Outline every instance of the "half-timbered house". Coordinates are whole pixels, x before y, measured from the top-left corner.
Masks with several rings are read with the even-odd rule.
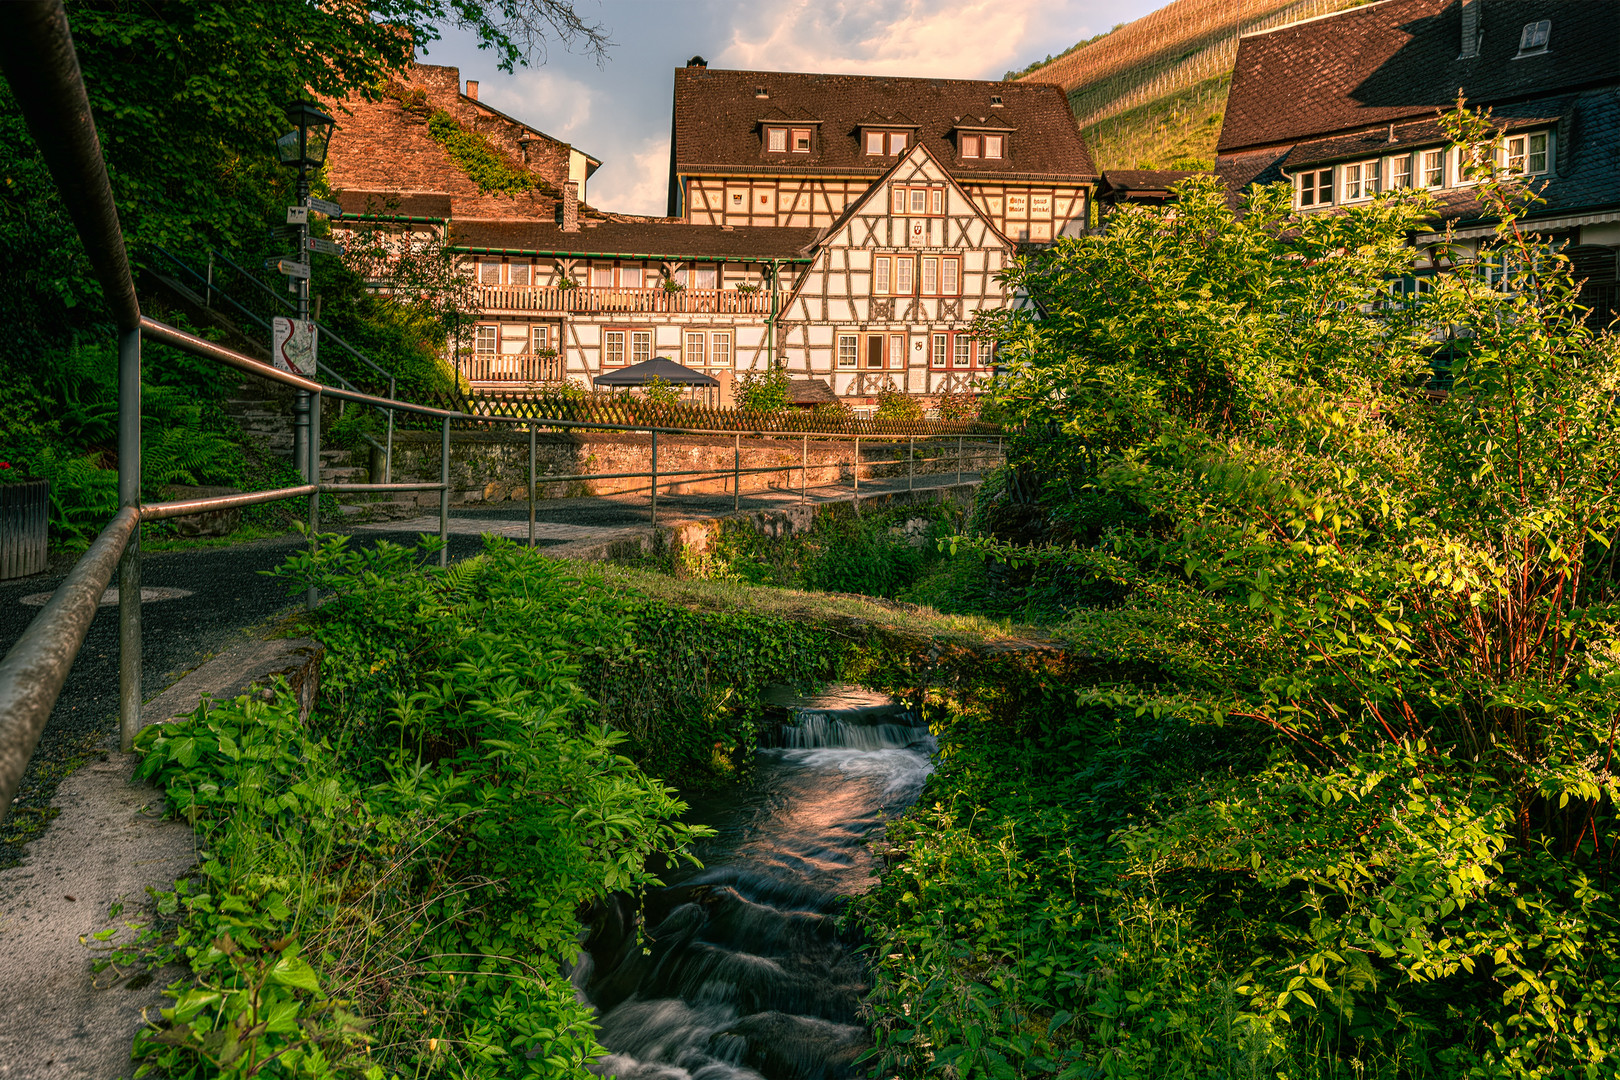
[[[997,229],[1017,242],[1042,243],[1084,231],[1095,170],[1061,87],[1055,84],[828,74],[717,70],[697,56],[675,72],[668,215],[696,224],[828,226],[915,145],[924,145]]]
[[[885,389],[923,395],[976,390],[993,367],[993,345],[970,334],[974,312],[1011,305],[1014,299],[995,278],[1015,253],[1015,244],[994,225],[989,216],[922,143],[911,147],[887,172],[850,203],[813,246],[814,258],[789,295],[779,323],[784,364],[791,374],[827,380],[838,395],[863,401]]]

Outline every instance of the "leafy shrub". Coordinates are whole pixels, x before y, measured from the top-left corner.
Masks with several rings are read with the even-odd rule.
[[[1104,670],[1063,689],[1046,680],[1047,707],[1020,714],[987,692],[941,724],[942,764],[915,813],[892,831],[894,870],[863,905],[878,972],[879,1053],[884,1073],[1031,1076],[1553,1077],[1612,1074],[1620,1012],[1620,906],[1611,889],[1620,780],[1613,772],[1617,584],[1611,556],[1620,442],[1612,423],[1620,350],[1584,327],[1567,261],[1519,226],[1535,196],[1491,171],[1488,155],[1476,190],[1499,229],[1480,262],[1441,278],[1421,305],[1390,300],[1389,282],[1412,269],[1406,238],[1431,212],[1425,197],[1397,193],[1336,215],[1292,215],[1285,187],[1255,191],[1238,217],[1214,184],[1189,180],[1174,213],[1121,207],[1104,236],[1062,240],[1013,272],[1048,314],[988,317],[1004,350],[996,402],[1021,422],[1007,471],[974,521],[1001,534],[957,541],[1009,571],[1037,565],[1119,583],[1118,600],[1073,608],[1054,632]],[[1490,124],[1463,110],[1446,121],[1459,146],[1491,141]],[[1431,352],[1457,334],[1448,392],[1431,395]]]
[[[874,413],[874,418],[888,420],[923,420],[923,408],[917,397],[897,390],[891,384],[878,393],[878,403]]]
[[[682,857],[697,831],[677,822],[684,805],[619,753],[625,737],[600,724],[580,681],[580,661],[622,658],[633,650],[630,601],[572,578],[560,567],[506,544],[440,573],[417,567],[417,553],[388,544],[360,553],[333,539],[282,569],[300,592],[308,582],[336,592],[319,629],[329,648],[321,709],[306,730],[289,695],[267,704],[247,698],[141,734],[142,774],[158,781],[172,810],[195,822],[204,859],[195,878],[161,901],[179,923],[169,935],[139,944],[151,959],[183,954],[195,979],[171,989],[163,1025],[139,1035],[136,1055],[166,1075],[380,1076],[387,1072],[456,1077],[581,1076],[601,1048],[565,974],[578,955],[576,911],[587,901],[654,882],[648,862]]]
[[[771,413],[784,411],[787,407],[787,390],[790,379],[785,369],[778,365],[772,365],[764,372],[743,374],[738,377],[734,394],[735,405],[739,409]]]

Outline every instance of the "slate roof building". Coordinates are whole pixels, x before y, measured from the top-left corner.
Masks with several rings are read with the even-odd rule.
[[[1616,262],[1620,244],[1620,5],[1609,0],[1379,0],[1361,7],[1246,36],[1240,41],[1216,167],[1234,188],[1284,179],[1293,185],[1296,209],[1317,212],[1364,202],[1383,189],[1414,187],[1432,190],[1457,238],[1470,245],[1492,234],[1488,220],[1436,118],[1463,94],[1472,108],[1488,107],[1503,132],[1495,149],[1498,162],[1533,182],[1546,202],[1524,220],[1542,235],[1563,244],[1578,277],[1587,279],[1582,298],[1605,324],[1617,309]]]
[[[710,69],[699,56],[675,71],[668,215],[697,224],[827,226],[913,146],[923,145],[999,229],[1016,242],[1043,243],[1084,230],[1096,172],[1062,89],[1055,84]]]

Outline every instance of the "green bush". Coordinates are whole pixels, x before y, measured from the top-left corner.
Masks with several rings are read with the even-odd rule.
[[[941,722],[941,765],[914,814],[892,831],[896,864],[862,909],[878,974],[879,1055],[885,1074],[1098,1077],[1568,1077],[1612,1074],[1620,1005],[1620,906],[1614,895],[1617,584],[1610,545],[1620,523],[1610,478],[1620,475],[1620,435],[1613,426],[1620,348],[1584,327],[1567,261],[1519,226],[1535,197],[1489,169],[1474,190],[1500,227],[1477,264],[1441,278],[1421,304],[1391,297],[1433,208],[1426,196],[1396,192],[1342,213],[1293,215],[1285,186],[1254,192],[1236,215],[1217,183],[1189,180],[1174,211],[1121,207],[1103,236],[1061,240],[1012,272],[1045,315],[1001,314],[984,320],[1003,348],[996,403],[1020,422],[1008,468],[957,545],[1011,572],[1040,567],[1117,585],[1115,599],[1075,606],[1053,632],[1096,667],[1015,710],[988,690]],[[1461,336],[1444,393],[1432,393],[1430,356],[1449,334]],[[1445,121],[1460,146],[1493,138],[1485,119],[1463,112]]]
[[[270,704],[247,698],[141,734],[142,772],[162,786],[169,808],[196,824],[202,856],[197,874],[159,904],[176,923],[113,958],[184,956],[193,976],[172,988],[161,1026],[142,1030],[135,1049],[143,1071],[175,1076],[587,1076],[585,1066],[599,1053],[588,1009],[577,1003],[565,972],[578,953],[576,913],[589,901],[656,882],[648,864],[683,857],[697,831],[677,821],[685,805],[622,754],[625,736],[600,723],[581,683],[580,665],[626,659],[634,653],[634,604],[525,551],[502,544],[443,573],[418,566],[419,553],[388,544],[360,553],[333,539],[282,569],[299,592],[310,582],[337,593],[319,621],[328,648],[320,711],[305,728],[290,694]]]

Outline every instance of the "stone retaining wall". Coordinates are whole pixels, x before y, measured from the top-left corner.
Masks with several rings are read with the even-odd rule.
[[[809,487],[852,482],[853,440],[808,440],[808,470],[801,469],[806,443],[790,435],[777,439],[660,435],[658,441],[659,474],[697,469],[717,471],[723,475],[660,482],[660,492],[672,494],[721,494],[731,492],[734,457],[740,457],[741,468],[780,467],[783,471],[741,475],[743,492],[775,488],[798,489],[803,472]],[[645,472],[651,467],[651,435],[540,433],[536,441],[537,499],[646,492],[648,478],[546,482],[544,476]],[[458,503],[525,499],[528,479],[528,440],[522,433],[452,431],[451,498]],[[436,482],[440,474],[441,435],[434,432],[395,432],[393,482]],[[906,476],[908,444],[861,439],[861,482]],[[916,477],[954,474],[958,469],[957,440],[953,437],[937,442],[916,441],[913,468]],[[980,472],[1000,462],[995,442],[962,439],[961,472]],[[373,450],[370,463],[371,476],[381,480],[381,453]],[[419,495],[420,503],[438,505],[437,492]]]

